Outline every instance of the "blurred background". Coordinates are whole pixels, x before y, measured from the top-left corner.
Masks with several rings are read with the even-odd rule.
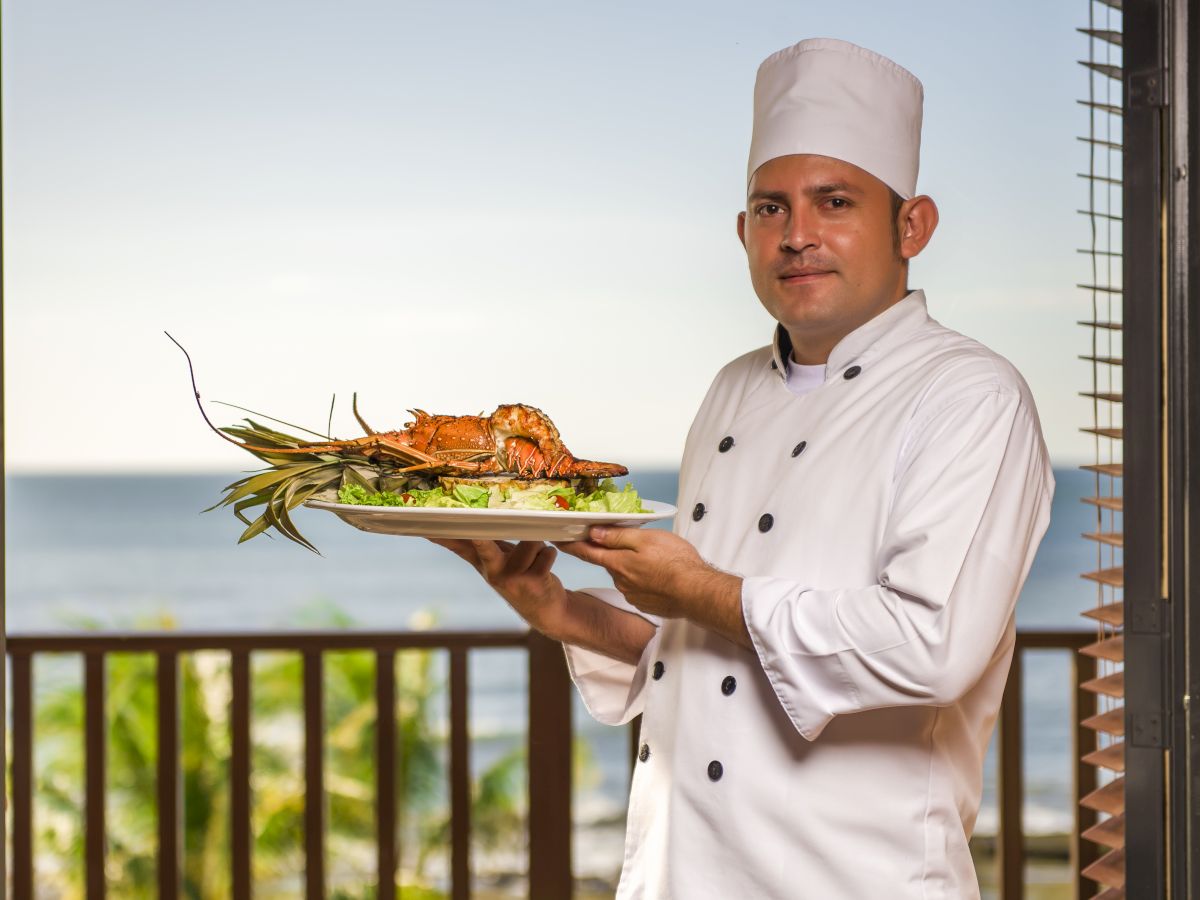
[[[719,367],[769,340],[773,325],[752,292],[734,225],[743,204],[754,72],[765,55],[808,36],[842,37],[894,58],[925,84],[920,190],[937,200],[942,220],[933,242],[911,266],[909,287],[925,289],[931,316],[1009,357],[1031,384],[1057,474],[1054,520],[1018,608],[1022,626],[1075,627],[1093,595],[1077,575],[1091,565],[1082,497],[1092,482],[1073,467],[1093,457],[1088,418],[1084,296],[1085,186],[1074,174],[1086,166],[1084,94],[1087,4],[817,3],[413,3],[56,3],[7,3],[3,11],[7,616],[10,631],[134,628],[508,628],[519,622],[459,561],[422,542],[360,534],[315,511],[297,515],[325,556],[264,538],[236,547],[241,527],[225,510],[199,515],[253,460],[209,433],[195,411],[183,357],[161,332],[168,330],[193,353],[202,394],[323,431],[334,394],[333,434],[352,437],[351,391],[375,428],[400,428],[410,407],[466,415],[518,400],[544,408],[579,455],[624,462],[644,497],[674,501],[675,469],[691,417]],[[478,891],[521,893],[522,776],[504,768],[524,738],[524,659],[498,652],[472,670],[473,771],[506,784],[494,810],[494,844],[476,847]],[[1026,827],[1050,846],[1034,874],[1053,897],[1072,814],[1065,663],[1050,659],[1028,666]],[[577,709],[576,874],[585,896],[609,896],[620,866],[626,777],[625,736],[594,725]],[[40,754],[38,880],[49,896],[71,896],[79,885],[77,759]],[[290,896],[302,866],[286,809],[258,831],[263,896]],[[78,700],[78,666],[50,659],[38,668],[39,729],[67,728]],[[430,858],[400,860],[410,886],[440,897],[437,765],[421,830]],[[352,818],[330,885],[345,896],[368,896],[370,854],[357,861]],[[296,738],[283,701],[261,709],[280,779],[295,765]],[[222,660],[190,674],[210,712],[214,759],[222,759]],[[444,666],[428,660],[428,740],[439,749]],[[129,815],[115,852],[152,855],[152,827]],[[222,846],[219,820],[188,835],[193,878],[205,872],[203,847]],[[561,574],[573,587],[606,582],[582,564],[564,559]],[[995,829],[993,772],[978,829]],[[292,675],[286,667],[269,672],[285,694]],[[218,423],[234,423],[237,411],[209,406]],[[220,885],[199,885],[195,896],[220,896]]]

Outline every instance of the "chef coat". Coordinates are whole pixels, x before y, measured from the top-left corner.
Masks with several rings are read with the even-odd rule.
[[[753,652],[684,619],[648,618],[658,626],[636,666],[570,645],[566,649],[570,673],[591,715],[614,726],[644,715],[629,802],[624,864],[617,896],[623,900],[943,898],[961,900],[980,896],[968,844],[980,802],[983,763],[1014,649],[1014,605],[1049,520],[1054,481],[1032,394],[1019,372],[1002,356],[929,317],[923,291],[915,290],[841,339],[828,356],[822,384],[797,396],[783,380],[791,344],[780,326],[772,343],[726,364],[708,391],[686,438],[674,529],[712,565],[743,577],[741,602]],[[588,591],[623,610],[632,608],[615,589]]]

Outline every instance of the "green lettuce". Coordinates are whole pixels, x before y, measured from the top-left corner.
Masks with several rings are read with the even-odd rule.
[[[338,498],[341,503],[359,505],[450,508],[490,508],[556,511],[564,509],[556,497],[565,502],[567,511],[586,512],[609,512],[625,514],[647,513],[636,490],[629,484],[619,491],[610,479],[605,479],[593,492],[579,495],[572,486],[548,488],[543,486],[501,489],[495,485],[485,486],[458,482],[449,494],[441,486],[425,490],[415,489],[373,492],[356,483],[347,483],[339,489]]]

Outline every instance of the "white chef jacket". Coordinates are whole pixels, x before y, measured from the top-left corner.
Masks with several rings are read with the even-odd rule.
[[[673,527],[712,565],[743,577],[741,602],[754,653],[684,619],[653,620],[658,627],[636,666],[568,645],[568,668],[588,710],[600,722],[620,725],[643,713],[640,754],[632,780],[623,871],[617,897],[623,900],[944,898],[958,900],[980,896],[968,845],[980,802],[983,763],[1014,649],[1014,606],[1050,517],[1054,481],[1032,394],[1008,360],[929,317],[923,291],[915,290],[840,340],[827,360],[823,384],[797,397],[783,378],[791,343],[779,327],[772,343],[730,362],[718,373],[689,431],[681,467],[678,514]],[[634,609],[612,588],[588,591],[623,609]]]

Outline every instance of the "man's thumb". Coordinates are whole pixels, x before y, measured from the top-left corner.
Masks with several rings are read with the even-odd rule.
[[[628,548],[632,546],[628,534],[636,529],[614,527],[594,526],[589,530],[588,537],[592,542],[608,548]]]

